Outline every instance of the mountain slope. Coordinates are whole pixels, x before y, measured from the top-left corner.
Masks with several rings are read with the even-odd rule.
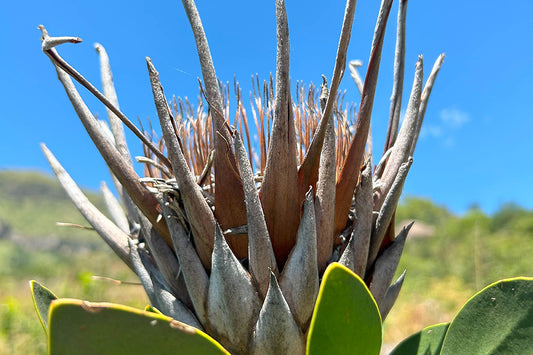
[[[0,170],[0,237],[3,225],[4,234],[8,229],[11,233],[33,239],[40,239],[54,237],[64,240],[73,239],[84,241],[91,239],[96,239],[94,232],[68,227],[58,227],[55,222],[65,222],[88,225],[84,219],[74,206],[56,179],[41,172]],[[85,192],[89,199],[101,210],[105,211],[103,199],[94,192]]]

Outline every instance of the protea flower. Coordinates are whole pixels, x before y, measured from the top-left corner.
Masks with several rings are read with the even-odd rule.
[[[418,58],[413,86],[402,126],[398,129],[402,95],[404,65],[406,0],[400,0],[393,91],[389,122],[383,156],[375,168],[370,137],[370,122],[385,30],[393,0],[383,0],[376,25],[366,76],[363,83],[357,73],[358,61],[349,64],[361,96],[358,112],[350,105],[345,109],[337,91],[346,66],[346,55],[355,9],[355,1],[347,1],[334,71],[329,89],[325,77],[319,92],[312,86],[299,85],[293,102],[289,83],[289,45],[287,17],[283,0],[276,0],[277,34],[277,64],[275,77],[261,87],[258,78],[254,88],[252,111],[259,138],[258,145],[250,143],[249,121],[240,90],[236,83],[237,112],[232,123],[229,110],[229,91],[217,78],[198,12],[193,0],[182,0],[195,37],[203,76],[202,93],[208,106],[208,113],[181,100],[167,101],[152,61],[147,57],[148,70],[163,137],[159,141],[152,132],[141,132],[119,109],[107,55],[101,44],[96,46],[101,62],[103,89],[101,93],[60,57],[54,46],[66,42],[82,42],[78,37],[50,37],[42,25],[43,50],[50,58],[80,119],[112,172],[122,205],[104,188],[113,222],[93,207],[44,145],[43,149],[53,169],[79,210],[114,251],[139,277],[153,305],[174,319],[206,331],[232,353],[302,353],[322,274],[330,262],[340,261],[366,281],[385,319],[399,292],[405,275],[392,282],[409,228],[405,228],[396,236],[394,229],[394,214],[412,158],[431,90],[444,56],[438,58],[424,88],[422,56]],[[112,134],[93,116],[78,94],[71,77],[87,88],[107,107]],[[136,174],[125,142],[122,122],[143,142],[145,157],[136,159],[145,165],[145,178]]]

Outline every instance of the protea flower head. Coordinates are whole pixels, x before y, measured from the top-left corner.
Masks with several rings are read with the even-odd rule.
[[[153,133],[140,131],[119,109],[107,55],[102,45],[95,45],[101,60],[103,94],[99,91],[61,57],[54,47],[65,42],[81,42],[78,37],[50,37],[42,25],[43,50],[51,60],[80,119],[111,170],[121,201],[117,201],[104,185],[104,191],[112,221],[91,205],[44,144],[43,150],[57,176],[82,214],[114,251],[139,277],[152,304],[175,319],[206,331],[233,353],[302,353],[322,274],[329,263],[339,261],[365,280],[385,318],[396,299],[404,278],[393,279],[409,228],[402,229],[396,237],[394,227],[394,213],[409,169],[431,90],[444,56],[438,58],[424,87],[422,55],[418,58],[413,86],[401,129],[399,125],[404,69],[406,0],[401,0],[399,8],[394,80],[389,122],[383,156],[375,168],[370,137],[370,122],[385,30],[393,0],[382,0],[364,82],[357,74],[358,61],[350,62],[350,70],[361,95],[361,105],[345,107],[337,91],[346,66],[346,55],[355,9],[355,1],[347,0],[334,71],[329,88],[325,76],[319,90],[299,84],[293,102],[289,83],[289,45],[287,17],[283,0],[276,0],[277,36],[277,64],[275,77],[262,86],[255,80],[251,111],[260,142],[250,142],[249,121],[239,86],[235,84],[237,111],[232,121],[229,110],[229,91],[217,78],[199,15],[193,0],[182,0],[195,37],[203,78],[200,88],[209,112],[204,112],[201,99],[198,108],[180,99],[168,102],[153,63],[147,58],[148,71],[162,132],[160,141]],[[112,135],[91,113],[76,90],[72,77],[95,95],[107,107]],[[141,178],[135,172],[125,140],[122,122],[143,142],[145,156],[136,159],[145,165],[145,176]]]

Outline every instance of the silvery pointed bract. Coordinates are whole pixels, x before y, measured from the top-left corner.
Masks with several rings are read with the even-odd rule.
[[[374,169],[370,126],[385,31],[393,0],[383,0],[378,16],[365,79],[361,79],[357,70],[362,61],[351,61],[349,68],[362,100],[355,115],[355,105],[345,107],[337,91],[345,69],[356,1],[347,1],[333,74],[329,87],[325,76],[320,90],[299,83],[291,94],[289,75],[290,51],[288,20],[283,0],[275,0],[277,27],[276,75],[261,86],[258,79],[253,79],[252,116],[247,115],[240,87],[235,83],[237,113],[230,122],[229,89],[218,80],[198,11],[193,0],[182,0],[194,34],[203,77],[201,90],[209,109],[206,115],[202,101],[196,109],[186,99],[167,100],[155,66],[147,57],[148,72],[163,138],[156,141],[154,133],[141,131],[120,111],[113,83],[109,59],[103,45],[96,45],[102,71],[103,93],[98,90],[60,56],[55,47],[66,42],[80,43],[79,37],[50,37],[42,25],[42,49],[52,62],[76,112],[110,169],[119,195],[119,201],[103,186],[104,195],[113,220],[109,220],[89,202],[49,150],[43,145],[44,152],[58,178],[81,213],[122,260],[139,276],[152,304],[176,319],[206,331],[232,353],[304,353],[306,336],[320,285],[320,277],[329,263],[338,260],[365,279],[385,319],[398,295],[406,273],[393,283],[393,278],[410,227],[404,228],[396,238],[394,230],[395,210],[409,169],[431,91],[444,57],[440,55],[423,86],[423,58],[419,57],[412,89],[404,120],[400,128],[404,74],[406,0],[399,0],[396,48],[389,122],[382,158]],[[110,127],[95,118],[78,93],[72,79],[84,86],[107,107]],[[124,135],[123,122],[142,141],[145,156],[135,158],[144,165],[145,177],[136,175]],[[251,118],[255,123],[259,142],[251,142],[249,128]]]

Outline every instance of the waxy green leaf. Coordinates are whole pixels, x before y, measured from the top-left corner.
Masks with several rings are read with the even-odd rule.
[[[438,324],[427,327],[403,340],[389,355],[436,355],[440,354],[444,338],[449,327],[449,323],[441,323],[443,324]]]
[[[496,282],[490,285],[475,295],[465,304],[451,323],[445,338],[441,354],[445,355],[466,354],[505,354],[509,355],[530,354],[533,347],[533,278],[520,277]]]
[[[177,321],[169,317],[148,311],[140,310],[126,306],[108,303],[94,303],[72,299],[60,299],[52,302],[50,309],[49,324],[50,329],[49,338],[49,351],[51,355],[64,354],[102,354],[175,354],[179,352],[190,354],[229,354],[221,345],[200,330]]]
[[[307,354],[340,354],[379,355],[382,337],[382,327],[380,314],[376,303],[362,279],[347,268],[338,263],[332,263],[325,271],[311,323],[308,337]]]

